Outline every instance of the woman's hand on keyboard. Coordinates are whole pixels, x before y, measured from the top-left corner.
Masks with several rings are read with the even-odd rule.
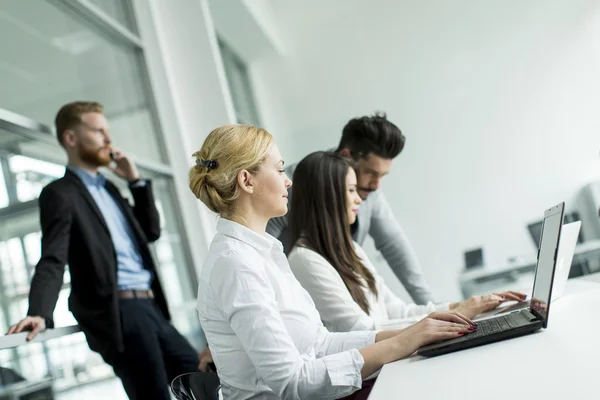
[[[472,296],[463,302],[450,304],[450,310],[457,311],[466,316],[472,318],[479,314],[493,309],[499,306],[504,301],[504,298],[495,294],[480,296]]]
[[[473,318],[477,315],[484,312],[494,309],[504,302],[509,301],[517,301],[521,302],[525,300],[527,296],[523,293],[512,291],[508,291],[500,293],[494,293],[489,295],[479,296],[473,296],[462,302],[458,303],[454,303],[450,305],[450,310],[458,311],[469,318]]]
[[[496,293],[492,293],[495,295],[499,296],[503,298],[503,301],[515,301],[522,302],[526,300],[527,296],[526,294],[515,291],[504,291],[506,292]]]
[[[476,329],[476,324],[467,317],[456,311],[444,313],[440,312],[435,312],[418,322],[402,330],[395,338],[403,348],[403,354],[402,358],[409,356],[421,347],[435,342],[452,339],[463,335]]]

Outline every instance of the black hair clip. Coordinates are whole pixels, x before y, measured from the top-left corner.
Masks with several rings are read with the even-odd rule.
[[[209,169],[216,169],[218,166],[218,162],[215,160],[202,160],[198,158],[197,160],[196,158],[196,164],[200,166],[203,166]]]

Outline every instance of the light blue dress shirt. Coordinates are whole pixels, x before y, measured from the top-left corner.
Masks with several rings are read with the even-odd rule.
[[[142,258],[136,246],[136,241],[131,227],[119,206],[105,187],[106,178],[100,174],[94,175],[82,169],[69,165],[68,168],[80,178],[94,200],[104,218],[109,230],[117,258],[117,290],[149,290],[152,277],[152,272],[144,268]]]

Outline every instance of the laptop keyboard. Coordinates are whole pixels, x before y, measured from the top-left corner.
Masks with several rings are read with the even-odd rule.
[[[517,322],[513,320],[512,315],[505,315],[477,322],[477,328],[474,332],[466,334],[464,337],[469,339],[473,339],[479,337],[486,336],[491,334],[500,332],[505,331],[518,326]]]

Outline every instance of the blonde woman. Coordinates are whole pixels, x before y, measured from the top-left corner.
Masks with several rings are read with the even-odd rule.
[[[199,279],[198,309],[200,321],[207,338],[221,382],[224,399],[309,399],[366,398],[368,389],[361,390],[363,379],[371,375],[387,363],[409,356],[419,347],[437,341],[457,337],[476,328],[471,321],[458,313],[435,313],[408,328],[397,331],[331,333],[323,326],[313,301],[292,274],[280,242],[265,233],[268,220],[287,213],[287,190],[292,183],[283,171],[283,160],[270,134],[265,130],[243,125],[228,125],[216,129],[209,134],[200,150],[194,154],[197,163],[190,171],[190,189],[210,209],[221,216]]]

